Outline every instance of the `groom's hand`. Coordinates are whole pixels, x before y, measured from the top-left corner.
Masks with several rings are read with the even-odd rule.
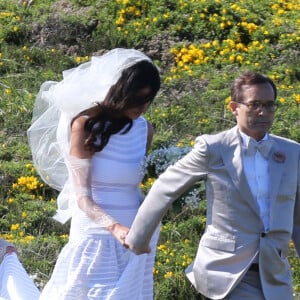
[[[139,255],[147,253],[150,253],[151,251],[151,249],[149,245],[142,246],[138,248],[136,247],[135,247],[127,241],[126,242],[126,238],[125,237],[124,246],[125,247],[129,249],[136,254]]]

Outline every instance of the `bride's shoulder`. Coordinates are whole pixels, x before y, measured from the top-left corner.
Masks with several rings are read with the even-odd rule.
[[[78,117],[72,122],[72,127],[71,125],[72,131],[84,130],[86,121],[87,121],[88,117],[87,115],[83,115]]]

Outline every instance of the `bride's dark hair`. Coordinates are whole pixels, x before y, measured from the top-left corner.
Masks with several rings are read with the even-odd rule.
[[[129,118],[123,115],[123,111],[130,108],[141,106],[148,102],[152,102],[160,87],[160,78],[158,70],[150,61],[142,60],[123,70],[120,77],[116,83],[111,86],[104,100],[92,107],[79,113],[72,121],[71,125],[78,116],[87,116],[87,119],[85,123],[85,130],[90,133],[83,146],[88,150],[97,152],[102,150],[108,142],[111,135],[120,132],[125,133],[129,131],[132,126],[133,121]],[[138,95],[138,92],[145,88],[149,88],[149,94],[143,97]]]

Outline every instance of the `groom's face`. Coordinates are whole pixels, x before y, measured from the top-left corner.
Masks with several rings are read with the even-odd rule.
[[[266,132],[268,132],[272,125],[276,108],[274,91],[272,87],[269,83],[265,83],[261,84],[249,85],[242,87],[242,98],[237,102],[232,102],[230,106],[232,111],[236,117],[237,124],[242,132],[243,132],[257,140],[259,140],[263,138]]]

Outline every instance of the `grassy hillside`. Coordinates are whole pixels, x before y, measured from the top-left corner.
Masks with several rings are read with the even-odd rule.
[[[228,109],[230,82],[244,70],[253,70],[267,74],[276,82],[279,90],[278,101],[280,105],[272,132],[300,142],[300,5],[298,0],[260,0],[236,1],[202,0],[183,1],[179,0],[58,0],[0,0],[0,139],[0,217],[1,235],[18,246],[21,259],[35,279],[36,283],[42,287],[52,270],[57,254],[67,240],[68,224],[63,226],[50,219],[55,210],[55,198],[58,193],[43,184],[33,168],[25,131],[30,125],[33,103],[41,83],[47,80],[61,80],[63,70],[74,67],[90,58],[116,47],[137,48],[150,56],[160,68],[163,83],[161,91],[147,114],[147,118],[153,123],[156,129],[148,175],[142,188],[147,192],[160,171],[179,157],[192,145],[195,137],[200,134],[218,131],[232,126],[234,121]],[[164,221],[155,269],[156,299],[196,299],[196,294],[184,276],[184,269],[192,261],[205,221],[205,200],[203,196],[203,186],[198,186],[177,202]],[[300,270],[292,244],[290,260],[293,266],[296,296],[299,289]]]

